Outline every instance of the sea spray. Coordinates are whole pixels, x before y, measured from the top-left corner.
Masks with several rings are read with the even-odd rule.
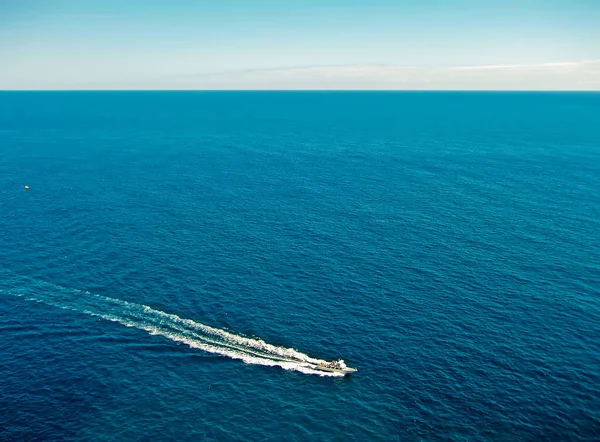
[[[315,365],[326,361],[314,358],[295,349],[277,346],[260,339],[246,337],[170,313],[160,311],[149,306],[75,289],[71,289],[39,281],[32,280],[23,287],[12,289],[9,293],[22,297],[28,300],[96,317],[104,320],[145,331],[151,335],[165,338],[177,343],[185,344],[191,348],[257,365],[274,366],[307,374],[316,374],[322,376],[344,376],[340,373],[326,372],[314,369]]]

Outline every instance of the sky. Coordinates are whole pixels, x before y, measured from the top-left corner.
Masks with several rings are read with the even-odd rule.
[[[269,89],[482,90],[600,90],[600,0],[168,0],[0,0],[0,90],[169,89]]]

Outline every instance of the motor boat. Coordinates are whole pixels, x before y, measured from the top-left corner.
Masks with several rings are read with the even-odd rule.
[[[323,371],[341,373],[345,375],[358,371],[356,368],[352,368],[347,366],[343,360],[336,360],[338,361],[326,362],[320,363],[313,368]]]

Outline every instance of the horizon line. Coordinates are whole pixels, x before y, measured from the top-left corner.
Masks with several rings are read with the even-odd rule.
[[[233,88],[229,89],[0,89],[0,92],[462,92],[483,93],[490,92],[501,93],[505,92],[512,93],[594,93],[600,93],[600,89],[499,89],[238,89]]]

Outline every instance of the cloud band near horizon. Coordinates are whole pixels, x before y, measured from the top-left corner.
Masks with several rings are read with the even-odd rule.
[[[600,91],[600,59],[586,60],[531,64],[474,65],[454,66],[404,66],[382,65],[343,65],[264,68],[208,72],[184,75],[170,75],[153,78],[136,78],[126,82],[120,80],[117,84],[110,81],[81,82],[68,88],[59,83],[52,86],[22,89],[51,89],[166,90],[332,90],[585,90]],[[20,89],[17,85],[7,89]]]
[[[330,66],[313,66],[236,70],[204,73],[161,79],[160,83],[168,84],[174,82],[180,85],[180,89],[320,89],[344,90],[348,89],[399,90],[438,90],[442,89],[455,90],[600,90],[600,60],[584,60],[549,63],[496,65],[444,66],[432,67],[416,66],[352,65]]]

